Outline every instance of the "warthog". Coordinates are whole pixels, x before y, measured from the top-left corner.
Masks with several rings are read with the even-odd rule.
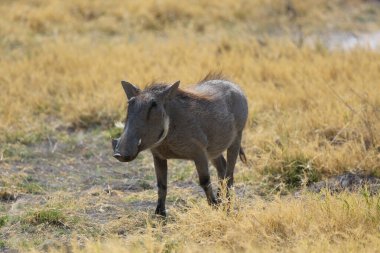
[[[153,84],[145,89],[141,90],[127,81],[121,82],[128,99],[128,107],[124,130],[121,137],[112,141],[115,158],[122,162],[133,161],[142,150],[150,149],[153,156],[158,188],[158,202],[155,214],[166,216],[165,203],[167,192],[167,159],[184,159],[194,161],[199,177],[199,184],[204,189],[209,204],[218,204],[218,199],[213,195],[210,179],[208,160],[216,167],[219,180],[227,179],[227,187],[232,187],[234,170],[238,155],[242,161],[246,163],[246,157],[241,146],[242,132],[247,121],[248,109],[247,100],[241,89],[235,84],[223,78],[219,75],[209,74],[200,82],[192,88],[184,90],[179,88],[179,80],[171,85],[163,84]],[[227,149],[227,162],[222,155]]]

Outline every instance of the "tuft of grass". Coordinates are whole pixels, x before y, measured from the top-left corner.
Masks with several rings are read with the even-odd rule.
[[[6,143],[19,143],[24,145],[28,145],[33,143],[38,142],[44,139],[46,135],[46,129],[36,129],[31,132],[29,132],[25,133],[22,129],[20,131],[16,131],[6,132],[4,138]]]
[[[17,196],[15,193],[10,192],[6,190],[1,190],[0,193],[0,201],[12,201],[16,200]],[[0,210],[1,212],[1,208]]]
[[[283,165],[282,169],[283,173],[281,177],[284,182],[288,188],[292,189],[301,187],[302,185],[307,186],[314,182],[318,182],[321,178],[321,174],[313,167],[311,160],[302,156],[297,157],[288,157],[283,161]]]
[[[149,181],[143,179],[139,179],[137,182],[137,183],[142,189],[147,190],[153,189],[152,185],[149,182]]]
[[[2,216],[0,216],[0,228],[6,225],[6,224],[9,220],[9,217],[6,215]]]
[[[24,222],[34,225],[45,224],[56,226],[64,226],[65,220],[66,222],[66,217],[62,211],[62,210],[54,208],[45,208],[47,209],[38,210],[31,212],[28,213],[24,220]]]
[[[27,176],[23,181],[18,184],[18,187],[24,191],[24,192],[32,194],[41,194],[45,192],[45,190],[43,186],[31,176]]]
[[[4,249],[6,246],[6,242],[5,241],[0,239],[0,249]]]
[[[314,167],[312,160],[308,158],[303,156],[302,154],[292,156],[286,155],[283,160],[279,161],[276,167],[266,167],[264,170],[266,188],[269,190],[275,189],[281,192],[284,188],[291,191],[298,189],[303,186],[308,186],[312,183],[321,180],[322,176],[320,172]]]
[[[26,193],[35,194],[41,194],[45,192],[43,187],[39,184],[35,182],[27,182],[19,185],[19,187],[25,191]]]
[[[108,129],[108,133],[111,139],[119,138],[121,135],[123,130],[124,129],[118,126],[116,126]]]
[[[3,160],[22,160],[27,159],[33,157],[33,155],[28,149],[26,145],[18,142],[14,143],[8,143],[2,147],[0,151],[1,153],[0,155],[2,156]]]
[[[111,112],[104,114],[100,112],[92,111],[85,114],[80,115],[77,119],[71,122],[72,124],[72,128],[77,129],[93,129],[99,127],[104,127],[106,128],[112,126],[113,122],[119,118],[119,114],[116,112]]]

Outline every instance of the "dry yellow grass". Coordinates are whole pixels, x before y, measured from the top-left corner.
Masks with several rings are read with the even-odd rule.
[[[96,124],[110,125],[124,117],[124,95],[119,85],[120,79],[126,79],[141,86],[153,80],[181,80],[183,86],[197,81],[210,70],[220,70],[241,85],[249,98],[250,116],[244,140],[244,144],[257,170],[270,165],[285,156],[305,156],[313,162],[317,168],[325,172],[359,169],[374,173],[379,167],[379,114],[380,94],[377,90],[380,77],[380,55],[376,52],[357,50],[350,52],[329,52],[307,48],[299,48],[287,41],[268,41],[266,46],[260,46],[255,40],[223,37],[205,41],[198,41],[191,36],[160,41],[148,35],[130,45],[125,40],[115,41],[110,44],[94,44],[86,40],[80,40],[73,44],[68,41],[47,42],[43,45],[13,59],[4,58],[0,63],[2,73],[1,114],[2,141],[9,141],[28,138],[28,134],[47,134],[61,123],[84,127]],[[281,147],[275,143],[276,138],[281,143]]]
[[[125,99],[119,80],[125,79],[142,87],[154,80],[171,82],[179,79],[183,87],[195,83],[210,71],[220,71],[242,86],[249,99],[250,113],[243,143],[250,162],[248,167],[238,167],[237,184],[268,183],[268,192],[278,192],[267,178],[281,173],[294,163],[300,163],[323,177],[347,171],[363,171],[370,174],[380,174],[380,52],[356,48],[351,51],[330,51],[322,45],[304,46],[299,36],[341,30],[373,31],[379,28],[379,4],[369,1],[321,1],[217,0],[180,2],[175,0],[153,1],[63,1],[21,0],[0,2],[0,144],[0,160],[7,161],[6,145],[14,143],[30,144],[54,136],[64,127],[85,128],[95,127],[110,128],[125,117]],[[73,225],[81,243],[87,241],[84,248],[77,248],[76,238],[73,240],[74,252],[194,252],[203,251],[250,252],[254,251],[315,252],[380,252],[380,216],[379,195],[370,197],[364,194],[318,195],[305,195],[298,199],[290,197],[265,200],[244,197],[236,200],[236,210],[228,216],[223,210],[211,210],[204,201],[186,207],[172,207],[169,220],[164,224],[146,212],[134,211],[135,217],[125,216],[101,228],[101,235],[92,236],[95,225],[87,224]],[[64,215],[83,214],[90,204],[85,198],[79,207],[64,198],[58,206]],[[155,191],[133,195],[137,199],[155,200]],[[114,231],[125,226],[131,233],[120,239]],[[176,189],[173,193],[191,199],[190,191]],[[20,249],[31,248],[20,245],[17,238],[9,244]],[[59,198],[62,193],[52,193],[50,197]],[[281,178],[274,183],[282,184]]]
[[[191,204],[187,207],[170,209],[170,219],[164,222],[160,219],[152,218],[148,213],[141,213],[134,217],[124,218],[113,223],[104,225],[103,229],[129,227],[128,236],[123,239],[115,237],[97,241],[85,241],[83,236],[75,235],[72,241],[72,252],[217,252],[351,252],[379,252],[380,241],[379,236],[380,213],[379,197],[370,197],[359,194],[340,194],[336,196],[327,195],[306,195],[299,199],[290,198],[282,199],[277,197],[269,202],[258,198],[253,201],[239,200],[235,201],[235,210],[231,213],[227,213],[221,209],[215,210],[209,207],[205,201]],[[143,227],[132,222],[137,219],[143,220]],[[66,248],[50,251],[53,252],[65,252]]]

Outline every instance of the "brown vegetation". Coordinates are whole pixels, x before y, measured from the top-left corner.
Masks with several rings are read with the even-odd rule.
[[[380,6],[376,1],[326,1],[213,0],[203,1],[97,1],[21,0],[0,2],[0,248],[15,248],[23,251],[38,250],[56,246],[61,252],[72,242],[73,252],[122,251],[152,252],[221,251],[358,252],[376,252],[379,248],[379,194],[372,195],[363,189],[356,192],[332,195],[327,192],[316,194],[302,193],[298,199],[291,194],[315,182],[348,171],[359,171],[366,175],[380,176],[380,53],[369,49],[330,50],[322,43],[306,44],[306,36],[338,31],[379,31]],[[249,166],[238,164],[236,176],[236,196],[233,213],[210,209],[191,181],[197,181],[191,164],[173,161],[170,179],[174,187],[169,189],[169,218],[164,222],[152,216],[156,195],[151,157],[143,154],[137,161],[124,167],[112,161],[109,139],[120,131],[113,125],[125,117],[125,98],[119,81],[124,79],[143,87],[154,80],[169,82],[180,80],[183,87],[197,82],[210,71],[219,71],[242,86],[249,99],[250,115],[243,141]]]

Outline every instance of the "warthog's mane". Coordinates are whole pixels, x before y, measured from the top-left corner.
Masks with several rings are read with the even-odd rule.
[[[209,72],[206,76],[199,81],[198,84],[201,84],[211,80],[222,80],[229,81],[228,78],[225,77],[222,73],[223,72]]]
[[[197,93],[190,90],[186,90],[179,88],[178,88],[176,96],[178,98],[185,99],[206,100],[210,100],[209,96]],[[159,93],[166,89],[167,87],[171,85],[172,84],[162,83],[153,82],[147,86],[143,91],[145,93]],[[202,79],[196,85],[200,85],[208,81],[213,80],[229,80],[220,72],[210,72]]]

